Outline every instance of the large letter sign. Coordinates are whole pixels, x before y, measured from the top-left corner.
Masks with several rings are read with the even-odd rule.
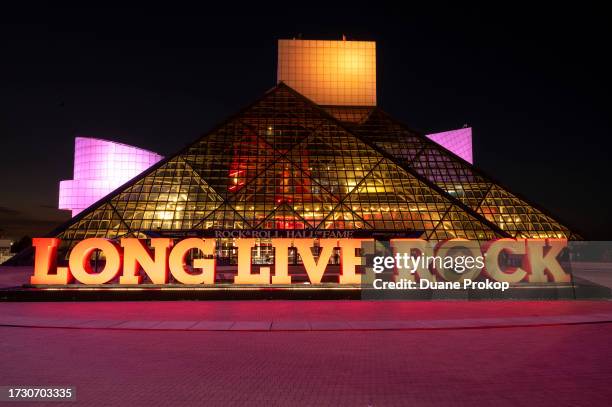
[[[31,285],[47,285],[64,286],[75,282],[86,285],[120,284],[127,287],[144,283],[158,285],[168,284],[170,274],[178,283],[192,285],[216,285],[215,238],[205,239],[192,237],[176,241],[170,238],[154,238],[149,241],[133,238],[123,238],[118,242],[102,238],[91,238],[79,241],[69,253],[67,266],[57,267],[57,255],[61,240],[56,238],[33,238],[35,253],[34,272],[30,279]],[[449,258],[452,253],[467,253],[467,257],[484,259],[479,269],[465,263],[461,274],[455,275],[456,270],[440,263],[413,262],[411,268],[396,267],[394,281],[448,281],[452,282],[485,278],[495,281],[514,284],[523,283],[570,282],[570,277],[559,261],[560,254],[567,245],[567,241],[562,239],[509,239],[505,238],[482,243],[461,239],[433,242],[417,239],[391,239],[390,244],[396,259],[405,261],[419,257]],[[364,242],[375,243],[373,239],[347,238],[270,238],[275,257],[273,265],[258,266],[259,272],[253,272],[251,251],[257,244],[257,238],[238,238],[234,241],[238,254],[233,283],[239,285],[288,285],[293,283],[288,261],[290,248],[294,246],[303,263],[291,266],[305,272],[311,285],[320,285],[329,269],[334,250],[340,250],[340,274],[329,275],[325,281],[336,281],[340,285],[368,285],[369,277],[358,270],[365,258],[358,253]],[[96,261],[92,264],[94,253]],[[511,256],[512,262],[506,261]]]

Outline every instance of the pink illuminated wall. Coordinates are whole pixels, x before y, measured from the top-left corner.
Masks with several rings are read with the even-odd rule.
[[[75,142],[74,170],[73,179],[60,181],[59,198],[59,209],[71,210],[73,217],[86,208],[162,159],[163,157],[153,152],[124,144],[95,138],[76,137]]]
[[[459,129],[427,135],[428,138],[441,145],[466,161],[473,164],[472,141],[472,127],[467,127]]]

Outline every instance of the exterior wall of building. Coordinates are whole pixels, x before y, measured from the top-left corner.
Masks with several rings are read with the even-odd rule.
[[[75,141],[74,170],[74,179],[61,181],[59,191],[59,209],[71,210],[73,217],[92,204],[156,163],[161,160],[162,156],[150,151],[111,141],[93,138],[77,137]]]
[[[368,106],[376,106],[376,49],[375,42],[361,41],[328,41],[306,40],[278,40],[278,81],[285,83],[319,105]]]
[[[428,138],[439,144],[471,164],[473,164],[472,135],[472,127],[466,127],[459,129],[426,135]]]

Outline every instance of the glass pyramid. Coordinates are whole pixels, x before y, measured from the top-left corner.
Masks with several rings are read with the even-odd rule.
[[[357,109],[352,112],[341,107],[326,111],[281,82],[256,102],[230,118],[175,155],[164,160],[91,206],[52,234],[62,239],[66,248],[85,238],[94,237],[119,238],[125,236],[146,237],[160,234],[177,237],[213,229],[355,229],[359,230],[413,232],[427,239],[465,238],[486,240],[498,237],[555,237],[578,238],[569,229],[491,180],[467,163],[423,136],[413,132],[378,109]],[[337,120],[337,115],[351,120]]]
[[[408,166],[458,199],[472,210],[493,223],[512,237],[519,238],[556,238],[581,239],[578,235],[533,204],[518,196],[456,155],[420,134],[415,132],[377,108],[373,108],[367,117],[352,123],[354,132],[394,156],[398,162]]]

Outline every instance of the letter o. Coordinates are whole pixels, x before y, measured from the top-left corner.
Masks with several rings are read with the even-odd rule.
[[[441,242],[436,251],[436,255],[444,258],[448,257],[452,249],[464,249],[470,253],[472,258],[476,258],[482,255],[477,241],[471,241],[466,239],[456,238]],[[474,267],[462,273],[455,273],[454,271],[450,271],[441,267],[440,271],[436,266],[436,273],[446,281],[462,281],[467,279],[474,280],[479,276],[482,270],[476,267]]]
[[[69,265],[70,271],[74,278],[83,284],[91,285],[94,284],[104,284],[117,277],[121,269],[122,257],[120,247],[116,244],[104,238],[91,238],[79,242],[73,249],[70,254]],[[96,250],[100,250],[104,255],[106,259],[106,263],[104,268],[101,272],[97,273],[92,270],[90,263],[91,254]]]

